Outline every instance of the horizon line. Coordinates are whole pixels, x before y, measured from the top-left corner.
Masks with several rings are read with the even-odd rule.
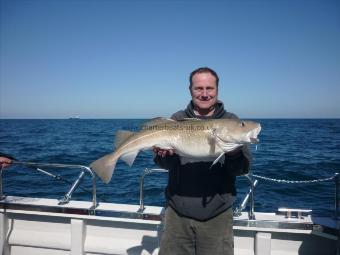
[[[0,120],[75,120],[73,121],[82,120],[137,120],[152,119],[156,119],[154,118],[146,118],[148,117],[142,118],[106,118],[108,117],[102,118],[84,118],[78,117],[80,118],[0,118]],[[243,117],[239,119],[340,119],[340,117]]]

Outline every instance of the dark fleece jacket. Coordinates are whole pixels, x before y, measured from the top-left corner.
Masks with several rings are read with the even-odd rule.
[[[168,204],[180,215],[186,217],[202,221],[210,219],[218,215],[231,207],[236,196],[235,179],[236,175],[244,174],[248,172],[250,167],[249,159],[241,152],[231,157],[226,155],[224,164],[217,163],[211,167],[212,162],[200,162],[188,163],[181,165],[179,156],[176,154],[169,156],[163,158],[159,156],[155,156],[155,163],[161,167],[169,170],[169,175],[168,184],[166,190],[166,196]],[[214,114],[210,117],[206,117],[203,119],[217,119],[221,118],[230,119],[239,119],[236,115],[225,110],[222,102],[218,101],[215,107]],[[179,111],[173,114],[171,118],[178,121],[188,118],[202,118],[199,116],[195,116],[193,105],[191,101],[185,110]]]

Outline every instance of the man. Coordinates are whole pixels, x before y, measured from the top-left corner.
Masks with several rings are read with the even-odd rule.
[[[168,185],[166,189],[167,206],[164,223],[164,231],[162,235],[159,255],[184,255],[188,254],[205,255],[233,254],[233,220],[232,205],[235,199],[236,193],[235,183],[236,175],[248,173],[250,166],[250,155],[246,146],[241,149],[237,149],[225,155],[225,160],[223,164],[218,163],[212,166],[212,162],[193,162],[182,164],[176,151],[153,148],[156,154],[155,162],[161,167],[169,170]],[[218,76],[212,69],[205,67],[194,70],[190,76],[190,91],[192,99],[186,109],[175,113],[171,118],[175,120],[182,120],[186,118],[213,119],[224,118],[238,119],[236,115],[225,110],[222,102],[218,101]]]

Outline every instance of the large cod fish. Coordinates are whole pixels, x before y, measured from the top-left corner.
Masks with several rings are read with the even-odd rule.
[[[93,162],[90,166],[99,177],[106,183],[110,182],[117,160],[121,159],[131,166],[140,150],[145,150],[157,147],[164,149],[173,149],[182,159],[190,159],[193,161],[213,161],[213,165],[220,160],[224,153],[231,151],[243,145],[258,142],[258,135],[261,129],[260,124],[252,121],[243,121],[231,119],[214,119],[210,120],[188,119],[181,121],[176,121],[169,119],[161,118],[157,118],[145,124],[140,132],[121,131],[117,131],[115,141],[115,151]]]

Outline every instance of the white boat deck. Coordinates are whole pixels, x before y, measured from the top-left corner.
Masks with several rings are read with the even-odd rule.
[[[91,202],[77,201],[71,201],[67,204],[59,205],[58,200],[52,199],[17,197],[9,196],[0,201],[0,249],[4,255],[12,255],[23,254],[27,255],[64,254],[158,254],[159,242],[162,226],[161,220],[163,207],[145,206],[143,213],[139,212],[140,205],[115,204],[111,203],[100,203],[94,212]],[[279,215],[275,213],[263,213],[255,212],[256,220],[248,220],[248,213],[243,213],[238,217],[234,217],[235,255],[318,255],[337,254],[338,232],[338,222],[329,218],[313,218],[309,214],[300,218],[294,217],[288,218],[284,215]]]

